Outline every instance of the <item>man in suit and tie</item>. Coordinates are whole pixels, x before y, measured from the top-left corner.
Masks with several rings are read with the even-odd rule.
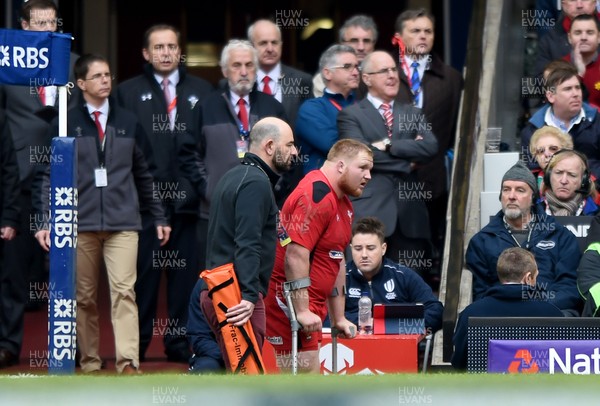
[[[430,254],[430,236],[427,211],[425,201],[429,196],[424,192],[414,173],[415,167],[434,156],[438,148],[438,143],[422,111],[410,105],[394,102],[399,88],[399,80],[396,64],[391,55],[383,51],[376,51],[366,56],[362,66],[362,78],[369,90],[364,100],[341,111],[338,116],[339,138],[352,138],[369,145],[374,152],[374,165],[372,171],[372,178],[361,197],[354,200],[355,218],[370,216],[377,216],[386,226],[387,257],[404,265],[411,265],[416,270],[420,270],[411,259],[419,257],[426,260]]]
[[[457,120],[463,81],[462,75],[455,69],[447,64],[436,54],[432,52],[434,40],[434,17],[424,9],[405,10],[398,16],[395,25],[395,37],[401,39],[405,46],[405,51],[398,62],[400,67],[400,88],[396,100],[401,103],[410,103],[422,109],[438,142],[438,151],[427,163],[418,167],[416,173],[418,179],[431,194],[431,198],[426,201],[430,222],[433,245],[438,253],[443,252],[449,186],[448,177],[449,170],[446,166],[447,152],[454,147]],[[439,268],[435,267],[428,277],[428,282],[432,282],[439,277]]]
[[[285,64],[281,63],[282,48],[281,28],[270,20],[260,19],[249,26],[247,33],[248,39],[258,51],[258,67],[256,75],[257,88],[264,93],[270,94],[283,104],[290,126],[294,129],[300,105],[306,100],[313,98],[313,88],[312,77],[308,74]],[[275,194],[279,207],[282,207],[284,201],[298,183],[302,176],[302,163],[295,159],[292,170],[283,174],[274,189]]]
[[[290,125],[293,129],[299,107],[304,101],[313,97],[313,90],[312,79],[310,75],[292,67],[281,63],[282,49],[281,29],[270,20],[260,19],[249,26],[247,33],[248,39],[258,51],[258,58],[259,64],[256,75],[257,86],[260,91],[272,95],[283,104]]]

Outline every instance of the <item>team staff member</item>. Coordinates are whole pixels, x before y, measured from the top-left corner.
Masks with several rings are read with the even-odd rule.
[[[373,303],[420,303],[424,304],[425,325],[429,332],[435,332],[441,328],[442,322],[443,305],[434,295],[430,286],[414,271],[396,263],[384,257],[387,246],[385,242],[384,226],[382,222],[374,217],[368,217],[357,220],[353,227],[351,246],[352,260],[347,265],[346,281],[347,295],[345,308],[346,312],[346,318],[354,323],[358,323],[358,302],[363,290],[368,290]]]
[[[146,62],[143,73],[119,85],[117,95],[120,104],[136,114],[151,143],[153,162],[156,166],[154,173],[154,196],[162,201],[173,229],[169,244],[161,248],[154,229],[153,218],[147,209],[142,210],[143,229],[140,235],[137,265],[136,298],[139,310],[140,330],[140,359],[144,360],[146,351],[151,342],[156,319],[158,292],[163,269],[155,265],[155,257],[173,258],[177,261],[167,261],[165,268],[169,325],[175,333],[187,324],[187,307],[192,288],[198,277],[197,225],[199,212],[199,195],[203,194],[205,184],[199,172],[192,169],[199,167],[199,154],[194,150],[199,139],[201,103],[212,90],[212,86],[205,80],[188,74],[181,62],[180,33],[174,26],[159,24],[150,27],[145,33],[142,53]],[[191,354],[185,335],[169,333],[163,337],[165,352],[169,361],[187,363]]]
[[[250,134],[249,152],[245,153],[242,162],[225,173],[216,186],[208,224],[207,269],[212,269],[232,262],[239,283],[241,302],[227,309],[227,322],[239,327],[250,321],[258,346],[261,350],[265,329],[265,309],[263,298],[266,295],[274,261],[274,247],[277,237],[276,226],[278,209],[272,189],[279,179],[279,173],[289,170],[297,153],[291,128],[283,120],[273,117],[267,117],[256,123]],[[218,342],[227,368],[231,367],[216,312],[204,281],[200,279],[197,283],[201,283],[200,304],[202,311]],[[195,331],[198,323],[192,319],[189,323]],[[194,312],[191,317],[199,313]]]
[[[359,197],[371,177],[370,172],[373,165],[373,154],[366,145],[354,140],[340,140],[333,145],[322,167],[307,174],[287,199],[281,211],[280,241],[284,239],[282,234],[286,234],[292,240],[285,246],[277,245],[275,266],[269,286],[269,294],[265,302],[267,313],[267,339],[274,346],[279,365],[291,365],[289,359],[292,346],[290,324],[287,314],[288,310],[281,288],[286,281],[292,282],[292,297],[297,319],[304,329],[297,335],[300,341],[299,366],[306,371],[318,372],[319,366],[318,351],[321,338],[321,328],[329,307],[331,323],[345,336],[351,339],[354,335],[351,331],[353,324],[345,318],[343,288],[345,281],[344,251],[350,240],[353,211],[349,196]]]
[[[104,262],[108,278],[111,300],[111,319],[114,331],[117,372],[131,374],[139,372],[139,342],[138,311],[135,299],[136,263],[138,244],[138,232],[141,228],[140,202],[146,205],[152,214],[158,239],[164,244],[168,242],[171,229],[167,224],[160,201],[153,199],[152,180],[144,152],[150,152],[146,137],[135,116],[128,111],[119,107],[114,99],[110,98],[112,78],[107,60],[100,55],[86,54],[77,60],[74,69],[76,79],[83,96],[76,107],[70,110],[67,123],[67,134],[77,137],[78,205],[77,264],[76,285],[77,311],[77,344],[81,355],[80,362],[82,371],[86,373],[100,371],[102,362],[99,351],[100,337],[97,301],[100,271]],[[48,214],[49,170],[44,173],[41,189],[43,204],[38,209],[41,213]],[[50,239],[47,226],[35,235],[42,248],[49,251]],[[51,135],[58,134],[58,120],[55,119]]]

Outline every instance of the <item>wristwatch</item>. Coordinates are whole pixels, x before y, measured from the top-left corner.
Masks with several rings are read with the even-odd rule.
[[[391,142],[390,138],[385,138],[384,140],[383,138],[383,143],[385,146],[385,151],[388,152],[390,151],[391,147]]]

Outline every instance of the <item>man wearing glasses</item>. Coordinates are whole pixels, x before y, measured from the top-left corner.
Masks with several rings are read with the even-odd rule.
[[[438,144],[429,124],[421,110],[411,105],[395,102],[399,87],[398,69],[391,55],[383,51],[376,51],[366,56],[362,66],[362,78],[369,90],[364,100],[341,111],[338,117],[339,138],[352,138],[371,146],[374,152],[374,165],[372,171],[372,178],[360,199],[354,200],[355,218],[374,216],[380,219],[386,226],[387,257],[396,262],[405,263],[407,258],[413,258],[417,255],[428,258],[425,254],[429,248],[429,224],[425,201],[428,197],[419,186],[414,173],[415,166],[428,160],[437,152]]]
[[[308,100],[302,104],[298,113],[295,131],[300,147],[304,174],[321,167],[325,160],[330,149],[339,138],[336,120],[339,112],[344,108],[354,103],[355,99],[354,92],[358,86],[359,78],[358,60],[354,49],[346,45],[333,45],[324,52],[319,60],[320,73],[326,85],[323,96]]]
[[[152,177],[146,159],[151,153],[150,146],[143,130],[134,114],[118,106],[114,99],[109,97],[112,89],[112,77],[108,63],[103,56],[87,54],[78,59],[74,68],[77,84],[83,96],[77,106],[70,111],[67,122],[67,135],[77,137],[78,194],[77,274],[76,279],[77,313],[77,342],[80,353],[80,366],[84,373],[99,372],[102,364],[99,352],[100,335],[97,303],[99,276],[103,262],[106,268],[111,296],[111,318],[115,337],[116,369],[118,373],[131,374],[139,373],[139,344],[138,311],[135,299],[135,291],[138,232],[141,228],[140,204],[146,206],[153,217],[156,235],[162,246],[168,242],[171,229],[166,220],[160,200],[154,198]],[[48,214],[49,170],[46,170],[41,183],[39,213]],[[36,233],[37,240],[47,252],[50,247],[49,230],[45,227]],[[51,134],[58,134],[58,120],[54,119]]]
[[[352,47],[355,51],[359,66],[367,55],[373,52],[378,35],[377,27],[372,17],[365,15],[355,15],[344,22],[339,31],[339,43],[345,45]],[[313,78],[314,97],[319,97],[323,95],[323,91],[326,85],[319,71]],[[357,98],[361,99],[367,94],[367,89],[363,82],[359,78],[359,86],[357,89]]]

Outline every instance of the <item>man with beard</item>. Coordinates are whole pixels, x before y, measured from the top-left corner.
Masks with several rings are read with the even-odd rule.
[[[298,364],[305,372],[319,372],[318,350],[320,345],[322,324],[328,311],[332,326],[337,328],[345,338],[354,338],[355,326],[345,318],[345,270],[344,251],[350,241],[353,216],[353,208],[348,196],[359,197],[371,177],[370,171],[373,166],[373,154],[368,146],[355,140],[340,140],[333,145],[323,166],[319,169],[309,172],[290,195],[283,206],[280,217],[279,242],[276,251],[275,265],[269,286],[269,294],[265,302],[267,313],[267,339],[274,346],[278,365],[291,365],[291,354],[292,342],[288,307],[283,294],[284,283],[289,283],[296,317],[302,328],[298,335],[299,345]]]
[[[265,306],[262,299],[266,295],[275,257],[275,248],[277,236],[276,226],[278,210],[272,189],[279,179],[279,174],[290,169],[293,159],[297,153],[291,128],[283,121],[271,116],[258,122],[251,132],[249,150],[245,155],[241,163],[226,173],[216,186],[210,212],[210,218],[208,226],[207,269],[212,269],[232,262],[238,280],[241,293],[241,302],[227,310],[227,322],[239,327],[250,321],[258,344],[262,348],[265,326]],[[230,366],[216,313],[204,281],[200,278],[197,283],[203,284],[200,295],[200,306],[219,344],[226,366]],[[192,296],[192,300],[198,300]]]
[[[257,90],[255,86],[258,57],[257,51],[249,41],[233,39],[222,50],[220,65],[227,84],[224,89],[217,90],[207,97],[202,107],[202,130],[200,136],[200,169],[206,181],[206,191],[201,202],[201,213],[199,223],[199,246],[203,251],[207,243],[206,238],[211,199],[216,185],[224,174],[230,169],[239,165],[248,149],[250,131],[256,122],[265,117],[277,117],[287,122],[283,106],[273,97]],[[200,253],[199,265],[203,270],[205,255]]]
[[[557,223],[553,217],[544,213],[543,207],[534,203],[539,195],[535,177],[523,163],[518,162],[505,173],[502,180],[500,199],[502,208],[483,229],[473,236],[469,243],[466,254],[466,265],[473,275],[473,300],[479,299],[487,295],[489,289],[499,284],[496,267],[500,254],[506,249],[512,247],[521,247],[531,252],[535,257],[539,270],[537,286],[540,291],[539,299],[546,300],[562,310],[565,315],[573,316],[578,315],[581,302],[576,282],[578,265],[581,254],[575,236],[565,227]]]

